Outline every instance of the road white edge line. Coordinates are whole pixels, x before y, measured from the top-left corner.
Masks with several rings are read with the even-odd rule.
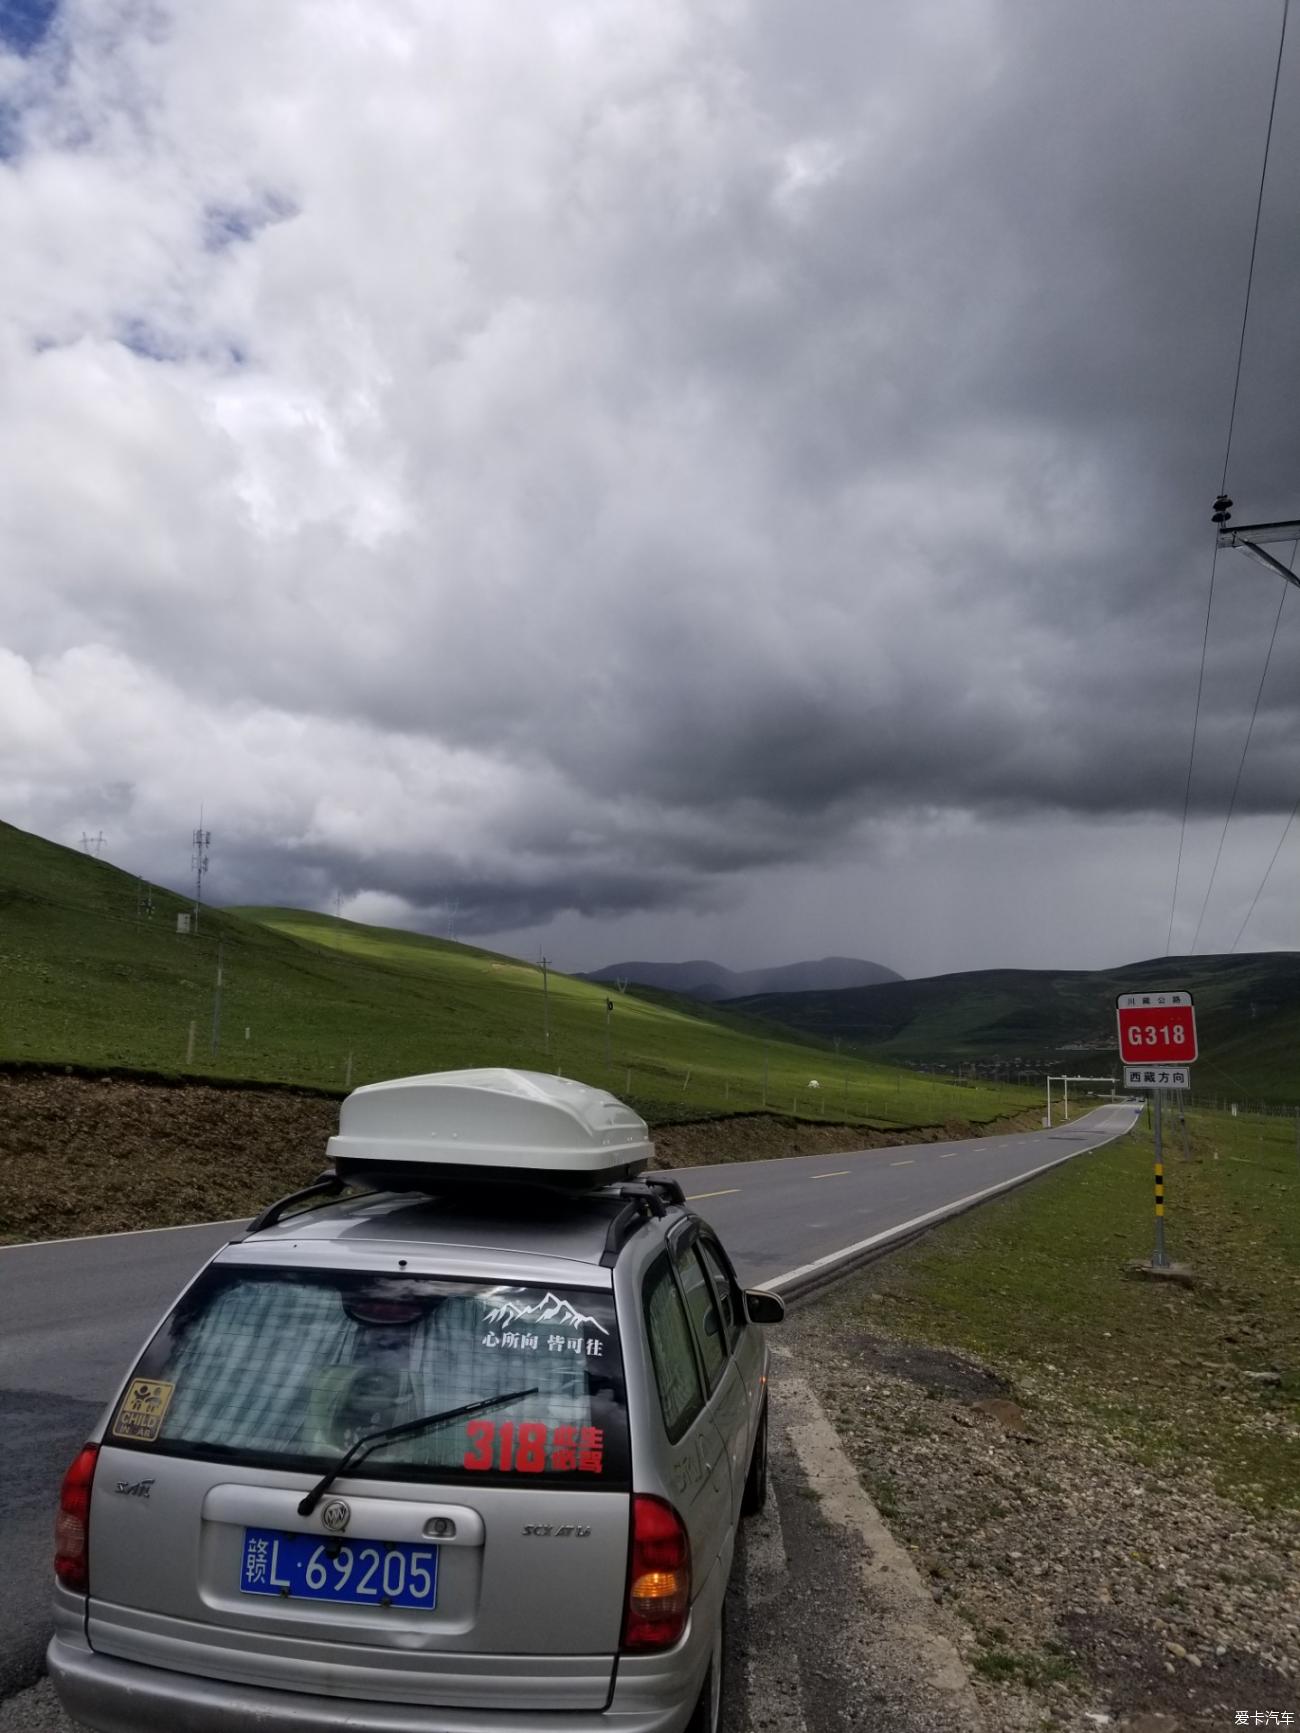
[[[978,1202],[1013,1188],[1043,1172],[1124,1135],[1132,1126],[1127,1126],[1085,1147],[1080,1147],[1018,1175],[944,1205],[864,1239],[762,1283],[764,1290],[776,1290],[885,1244],[970,1207]]]

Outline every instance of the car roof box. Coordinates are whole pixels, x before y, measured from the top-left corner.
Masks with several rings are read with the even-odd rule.
[[[328,1152],[340,1178],[371,1186],[442,1191],[453,1185],[512,1182],[590,1188],[640,1173],[654,1154],[645,1121],[605,1090],[549,1074],[505,1068],[483,1068],[392,1079],[356,1089],[341,1103],[339,1133],[329,1139]]]

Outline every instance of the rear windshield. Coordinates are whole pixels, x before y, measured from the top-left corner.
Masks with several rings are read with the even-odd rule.
[[[115,1446],[321,1472],[360,1438],[382,1428],[498,1397],[510,1400],[410,1437],[385,1442],[347,1473],[358,1477],[544,1483],[619,1490],[630,1484],[622,1369],[612,1295],[607,1291],[388,1275],[217,1266],[207,1271],[181,1301],[145,1352],[111,1419],[106,1440]]]

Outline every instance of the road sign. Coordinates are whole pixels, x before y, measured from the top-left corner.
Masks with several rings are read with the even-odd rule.
[[[1126,1066],[1156,1067],[1187,1066],[1198,1057],[1195,1017],[1191,993],[1168,990],[1120,994],[1116,1000],[1120,1056]],[[1186,1087],[1186,1084],[1160,1084],[1151,1087]]]
[[[1129,1089],[1164,1089],[1185,1090],[1190,1088],[1190,1066],[1141,1067],[1125,1066],[1125,1087]]]

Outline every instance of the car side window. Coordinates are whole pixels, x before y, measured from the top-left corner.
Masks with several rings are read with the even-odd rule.
[[[658,1258],[646,1275],[643,1291],[643,1303],[649,1344],[665,1427],[671,1440],[678,1439],[703,1406],[704,1398],[688,1318],[666,1254]]]
[[[737,1286],[715,1242],[703,1235],[698,1242],[698,1248],[706,1268],[712,1279],[729,1341],[733,1345],[746,1319]]]
[[[677,1248],[674,1256],[686,1303],[700,1351],[710,1389],[715,1387],[722,1373],[730,1349],[709,1282],[694,1244]]]

